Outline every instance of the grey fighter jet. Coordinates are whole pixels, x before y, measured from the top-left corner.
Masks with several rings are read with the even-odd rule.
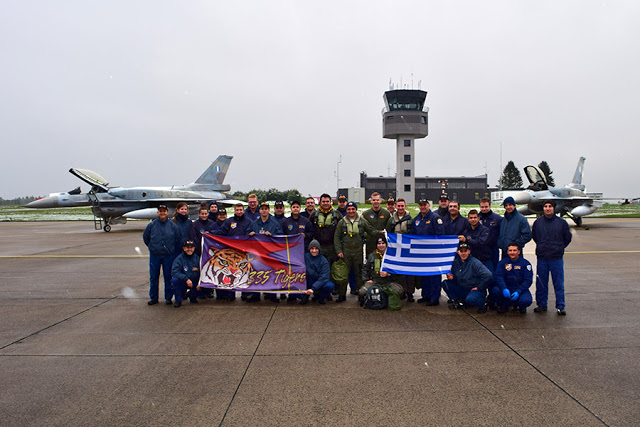
[[[580,157],[572,182],[561,188],[548,187],[544,174],[536,167],[531,165],[525,167],[524,171],[530,184],[525,190],[515,195],[514,199],[517,204],[525,204],[522,206],[518,207],[518,211],[525,215],[534,213],[539,215],[543,215],[543,202],[546,200],[553,200],[556,204],[556,213],[570,217],[579,227],[582,223],[582,216],[588,215],[593,213],[602,205],[602,201],[598,201],[586,195],[585,191],[585,187],[582,183],[583,171],[585,157]]]
[[[127,219],[151,219],[156,218],[157,207],[162,204],[167,205],[171,212],[178,202],[185,202],[189,205],[190,213],[196,213],[202,202],[208,203],[215,201],[223,205],[232,205],[240,201],[228,198],[226,193],[230,190],[229,184],[222,184],[233,156],[221,155],[208,167],[196,181],[188,185],[167,187],[110,187],[108,182],[100,175],[90,170],[71,168],[69,172],[91,186],[89,193],[81,193],[79,187],[69,192],[59,193],[53,193],[46,197],[28,203],[25,207],[34,208],[50,208],[91,206],[97,229],[101,228],[106,232],[111,231],[111,224],[121,224],[126,223]]]

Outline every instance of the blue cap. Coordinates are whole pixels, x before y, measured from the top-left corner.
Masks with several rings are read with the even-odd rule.
[[[515,201],[513,197],[509,196],[510,197],[505,198],[502,205],[505,206],[508,204],[516,205]]]
[[[352,201],[349,201],[346,206],[347,208],[352,206],[353,207],[357,209],[358,208],[356,203]]]

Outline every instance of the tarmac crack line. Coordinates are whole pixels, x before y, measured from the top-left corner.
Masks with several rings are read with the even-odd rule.
[[[81,311],[67,317],[29,334],[14,341],[5,345],[0,347],[0,350],[4,349],[12,345],[16,344],[25,339],[29,338],[38,334],[46,330],[58,325],[84,313],[94,308],[98,307],[119,297],[121,295],[116,295],[97,304],[95,304]]]
[[[545,378],[552,384],[590,414],[604,425],[609,426],[602,419],[559,384],[552,379],[516,350],[508,344],[482,323],[475,317],[465,310],[464,310],[466,314],[492,335],[512,352],[520,358],[537,372]]]
[[[251,365],[264,338],[272,320],[278,307],[277,305],[273,311],[263,331],[259,341],[249,361],[236,388],[222,417],[218,426],[222,426],[230,408],[233,403],[238,392]]]

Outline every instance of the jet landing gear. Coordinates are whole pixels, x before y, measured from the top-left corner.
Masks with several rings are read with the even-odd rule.
[[[582,217],[576,216],[573,215],[568,212],[567,211],[567,216],[573,220],[577,227],[581,227],[582,225]]]
[[[104,232],[110,232],[111,230],[111,226],[109,224],[105,224],[103,228]]]

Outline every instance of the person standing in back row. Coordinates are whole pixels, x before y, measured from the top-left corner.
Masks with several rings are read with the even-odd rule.
[[[536,244],[537,268],[536,293],[536,302],[537,306],[533,311],[537,313],[547,312],[549,273],[553,281],[556,302],[555,304],[558,315],[566,315],[564,287],[564,266],[563,257],[565,248],[570,244],[572,238],[569,227],[566,221],[555,214],[555,202],[551,200],[546,200],[543,205],[544,215],[536,220],[533,225],[533,239]]]

